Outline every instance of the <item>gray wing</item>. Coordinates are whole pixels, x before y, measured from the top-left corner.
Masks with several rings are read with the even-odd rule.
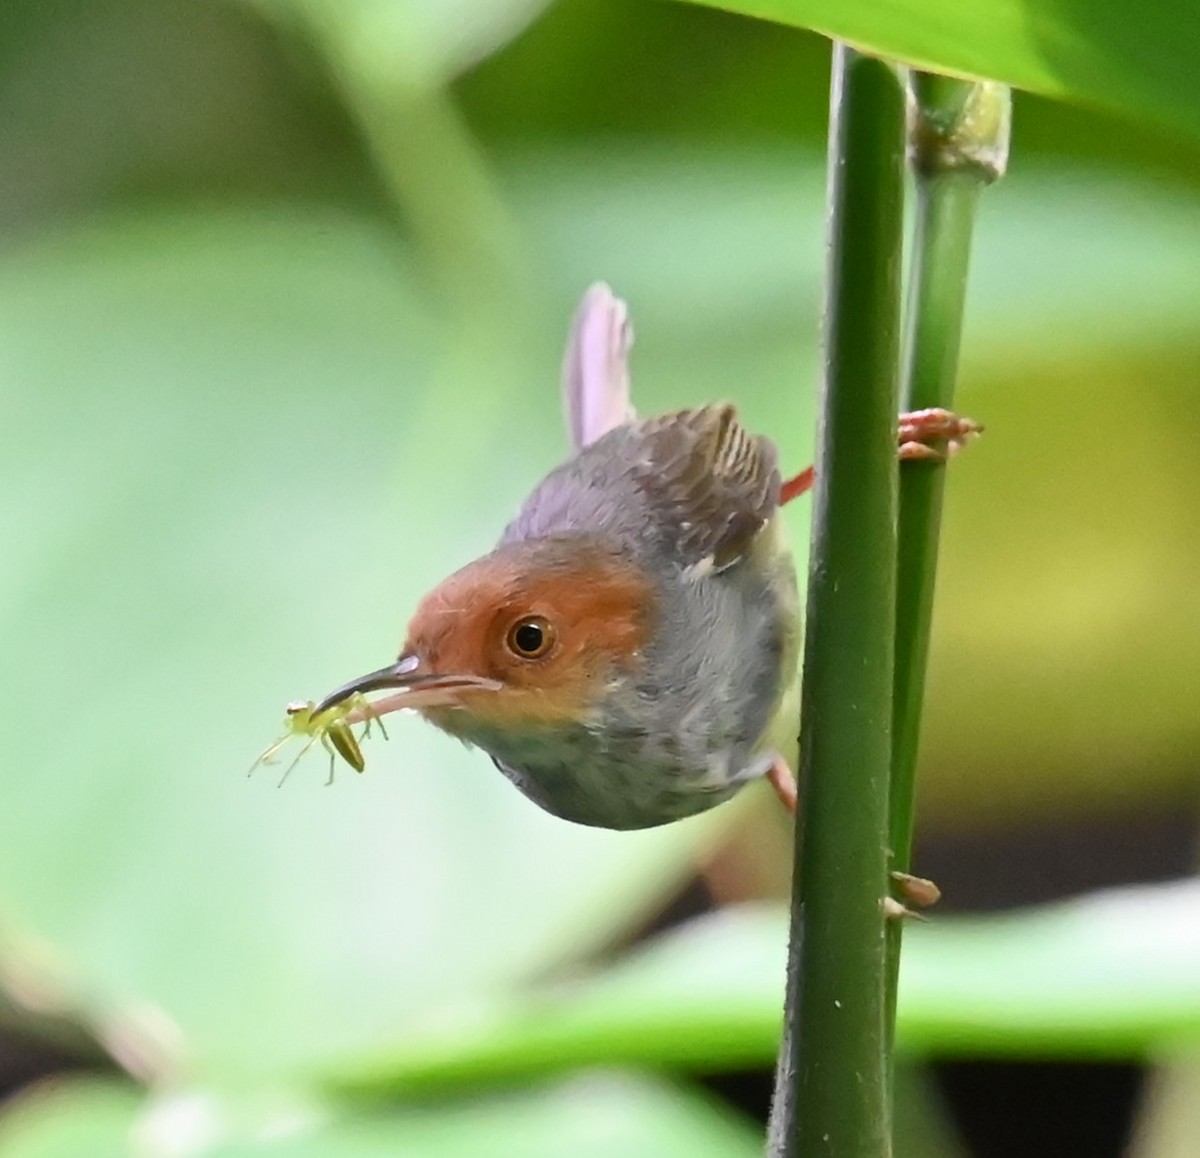
[[[620,426],[608,432],[544,479],[506,530],[502,543],[563,533],[602,533],[613,535],[634,550],[648,547],[667,555],[682,567],[711,566],[719,571],[742,557],[779,505],[780,480],[775,446],[765,437],[751,435],[739,424],[734,406],[723,404],[681,411]]]
[[[638,482],[665,525],[671,528],[678,550],[690,566],[710,559],[719,570],[739,559],[779,505],[780,481],[775,446],[767,439],[749,434],[738,421],[735,407],[725,404],[680,412],[644,423],[646,444],[650,451],[648,468],[638,471]]]

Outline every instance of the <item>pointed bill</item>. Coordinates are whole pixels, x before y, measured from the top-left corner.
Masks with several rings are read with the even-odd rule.
[[[409,653],[401,656],[395,663],[355,679],[328,694],[314,709],[315,716],[357,694],[393,688],[398,693],[371,704],[370,711],[356,710],[346,717],[349,722],[357,722],[370,715],[379,716],[395,710],[448,706],[457,706],[459,693],[466,691],[495,691],[501,688],[499,681],[466,674],[436,674],[425,671],[418,655]]]

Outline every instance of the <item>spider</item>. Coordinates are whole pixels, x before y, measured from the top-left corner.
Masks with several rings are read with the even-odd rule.
[[[377,723],[384,738],[388,738],[382,721],[362,694],[355,694],[314,715],[315,704],[311,701],[293,701],[286,706],[285,732],[258,756],[249,771],[250,775],[261,765],[273,762],[273,757],[294,736],[308,736],[309,740],[288,766],[279,782],[280,787],[302,757],[319,741],[330,754],[330,770],[326,785],[333,784],[336,756],[340,755],[357,773],[365,769],[364,758],[348,717],[356,713],[366,722],[361,737],[368,738],[373,720]]]

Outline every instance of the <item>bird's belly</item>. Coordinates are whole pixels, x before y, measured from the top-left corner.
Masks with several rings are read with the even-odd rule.
[[[751,755],[742,746],[713,749],[684,760],[662,755],[621,756],[609,744],[590,752],[576,744],[571,759],[539,759],[535,753],[491,752],[494,763],[523,794],[547,811],[563,819],[588,826],[624,830],[654,827],[703,812],[731,798],[744,784],[766,772],[771,756]]]

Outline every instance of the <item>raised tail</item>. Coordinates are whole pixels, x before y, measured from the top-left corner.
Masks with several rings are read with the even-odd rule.
[[[615,427],[628,423],[636,417],[630,398],[629,353],[634,340],[626,303],[614,295],[607,284],[600,282],[591,286],[585,294],[573,320],[564,358],[562,376],[565,416],[573,449],[578,451]]]

